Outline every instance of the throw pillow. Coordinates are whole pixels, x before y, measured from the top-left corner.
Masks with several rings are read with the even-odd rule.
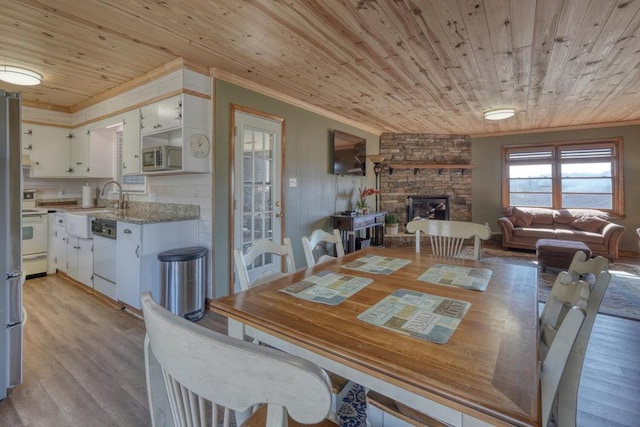
[[[582,231],[598,233],[603,228],[608,224],[608,221],[602,219],[597,217],[580,217],[573,221],[570,225],[572,227]]]
[[[514,206],[511,213],[516,220],[514,225],[518,227],[527,227],[531,225],[535,217],[527,212],[521,210]]]

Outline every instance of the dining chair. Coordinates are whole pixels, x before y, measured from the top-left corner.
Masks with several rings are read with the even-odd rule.
[[[480,240],[488,240],[491,236],[491,229],[486,225],[459,221],[437,220],[421,220],[410,221],[405,227],[408,232],[416,234],[416,252],[420,253],[420,233],[422,232],[429,236],[433,254],[438,256],[457,257],[461,257],[464,243],[466,239],[473,239],[474,243],[473,259],[480,260],[481,244]]]
[[[578,305],[569,310],[559,328],[545,360],[541,365],[540,378],[542,401],[542,425],[546,427],[552,414],[556,423],[556,427],[563,427],[570,424],[558,423],[554,404],[560,397],[559,388],[564,372],[570,367],[570,355],[573,349],[585,317],[585,309],[587,302],[585,299],[578,301]],[[384,411],[386,416],[388,414],[410,425],[418,427],[440,427],[449,425],[387,397],[370,390],[367,394],[367,401],[368,405],[377,407]]]
[[[260,239],[255,241],[244,255],[240,249],[234,249],[234,263],[241,292],[249,289],[249,288],[286,275],[295,272],[296,268],[290,239],[285,237],[282,245],[276,243],[267,239]],[[255,259],[265,254],[272,254],[283,257],[286,268],[285,272],[280,270],[272,269],[266,270],[253,280],[250,279],[249,266],[253,263]],[[344,393],[348,390],[351,385],[349,381],[333,373],[328,373],[330,378],[331,388],[331,410],[328,418],[335,420],[337,418],[336,411],[338,410]],[[259,341],[253,340],[254,344],[259,344]],[[278,263],[273,265],[279,266],[282,264]]]
[[[317,264],[339,257],[343,257],[345,253],[341,236],[339,230],[335,229],[330,233],[320,229],[315,229],[308,238],[306,235],[301,238],[304,252],[308,268],[310,268]],[[316,261],[315,254],[314,254],[320,248],[323,252]],[[332,249],[332,254],[329,254],[329,250],[328,245]]]
[[[237,280],[241,291],[247,290],[251,287],[283,276],[295,272],[296,267],[290,238],[284,237],[282,245],[267,239],[258,239],[252,244],[245,254],[239,249],[234,249],[234,262],[237,276]],[[282,264],[277,262],[273,264],[274,268],[268,268],[261,272],[259,276],[251,280],[249,270],[257,258],[269,254],[283,257],[286,269],[283,273],[281,268]]]
[[[577,405],[579,385],[586,351],[596,317],[602,301],[611,280],[611,274],[607,271],[601,271],[595,278],[594,282],[589,284],[590,288],[590,293],[585,312],[585,319],[570,353],[566,369],[560,381],[557,402],[557,413],[554,413],[554,417],[558,426],[575,426],[577,417]]]
[[[167,425],[182,426],[230,425],[232,412],[246,410],[256,405],[262,405],[245,422],[244,426],[262,425],[277,426],[297,425],[291,421],[304,424],[317,423],[321,426],[336,426],[325,418],[328,414],[331,402],[329,379],[324,371],[309,361],[270,348],[235,339],[195,324],[171,313],[156,303],[148,291],[142,295],[143,316],[147,332],[144,345],[146,375],[152,426]]]

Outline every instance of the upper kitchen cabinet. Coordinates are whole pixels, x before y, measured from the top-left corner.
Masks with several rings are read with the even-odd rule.
[[[183,103],[181,94],[154,103],[141,108],[140,113],[140,126],[142,135],[174,129],[182,126],[183,110]]]
[[[123,175],[136,175],[141,173],[140,150],[141,139],[140,141],[141,129],[140,125],[141,119],[141,114],[140,110],[136,109],[123,114],[123,152],[122,171]]]
[[[211,158],[211,101],[202,97],[184,93],[157,102],[141,108],[140,113],[141,147],[141,168],[143,173],[150,174],[203,173],[210,172]]]
[[[94,129],[87,127],[73,130],[73,136],[70,140],[69,154],[70,160],[68,171],[70,177],[110,178],[114,176],[113,167],[114,152],[116,141],[115,132],[112,132],[107,129]]]
[[[24,124],[22,138],[24,153],[29,152],[30,162],[29,177],[69,177],[70,150],[70,141],[73,135],[68,128],[38,125]]]
[[[74,177],[88,177],[90,172],[90,129],[77,129],[73,131],[73,136],[70,140],[70,144],[69,151],[70,155],[69,170],[69,176]]]
[[[93,128],[89,130],[80,130],[80,134],[86,138],[86,143],[88,146],[88,159],[89,165],[87,177],[98,178],[114,178],[114,164],[115,152],[117,144],[117,136],[114,128]]]

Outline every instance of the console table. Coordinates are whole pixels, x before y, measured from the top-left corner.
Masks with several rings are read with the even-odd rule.
[[[386,211],[380,212],[371,212],[367,214],[359,214],[354,216],[344,215],[331,215],[333,228],[340,230],[346,254],[356,251],[356,238],[355,233],[360,230],[365,230],[367,239],[371,238],[374,245],[384,246],[384,234],[385,217]]]

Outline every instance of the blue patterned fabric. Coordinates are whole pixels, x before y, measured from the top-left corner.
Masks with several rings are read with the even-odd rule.
[[[364,387],[356,383],[344,398],[336,414],[341,427],[367,427],[366,401],[366,395]]]

